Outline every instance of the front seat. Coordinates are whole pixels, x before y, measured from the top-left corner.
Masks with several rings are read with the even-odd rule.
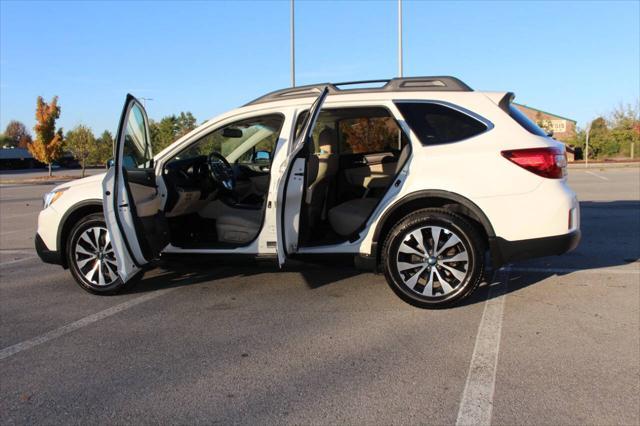
[[[342,236],[349,236],[355,233],[364,223],[371,214],[381,199],[375,198],[356,198],[345,202],[329,210],[328,216],[331,225],[335,232]],[[392,178],[396,176],[401,169],[408,158],[410,151],[409,144],[406,144],[401,150]]]
[[[246,244],[255,239],[262,225],[263,213],[263,209],[253,209],[235,208],[217,200],[213,209],[215,212],[215,220],[216,230],[219,242],[237,244]]]
[[[307,229],[312,229],[321,219],[327,195],[329,184],[338,171],[338,157],[336,153],[337,136],[334,130],[328,127],[319,134],[318,142],[319,152],[310,155],[307,162],[307,187],[305,201],[307,208]]]

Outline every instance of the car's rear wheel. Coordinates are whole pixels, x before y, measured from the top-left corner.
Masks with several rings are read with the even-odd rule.
[[[484,243],[479,233],[472,224],[461,216],[444,209],[429,208],[418,211],[407,216],[394,227],[389,234],[383,247],[383,262],[387,281],[396,294],[409,303],[422,308],[439,308],[448,306],[472,293],[482,280],[484,263]]]
[[[117,263],[104,218],[101,213],[95,213],[87,216],[80,220],[72,229],[70,233],[66,250],[67,263],[73,276],[78,284],[87,291],[100,294],[113,293],[123,288],[124,284],[117,274]]]

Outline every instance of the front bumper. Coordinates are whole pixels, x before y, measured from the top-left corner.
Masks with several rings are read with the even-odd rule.
[[[532,239],[509,241],[499,237],[490,238],[489,244],[491,252],[493,267],[497,268],[509,262],[554,255],[560,255],[575,249],[579,244],[581,237],[581,233],[580,229],[576,229],[566,234]]]
[[[62,257],[59,251],[53,250],[49,250],[39,234],[36,233],[35,240],[35,248],[38,255],[43,262],[53,264],[62,265]]]

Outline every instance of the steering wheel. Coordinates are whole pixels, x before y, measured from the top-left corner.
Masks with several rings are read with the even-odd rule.
[[[208,163],[210,172],[212,177],[215,181],[218,184],[228,191],[232,191],[235,187],[235,176],[233,168],[223,155],[213,151],[208,157]]]

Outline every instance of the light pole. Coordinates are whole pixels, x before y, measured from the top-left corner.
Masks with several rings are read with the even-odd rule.
[[[589,146],[589,139],[591,126],[592,122],[590,120],[589,122],[586,129],[585,157],[585,168],[588,168],[588,164]]]
[[[403,77],[403,41],[402,37],[403,33],[402,12],[402,0],[398,0],[398,71],[399,77]]]
[[[291,73],[291,86],[295,88],[295,37],[294,0],[290,0],[290,29],[291,35],[290,39],[291,61],[290,67]]]
[[[154,99],[152,98],[139,97],[139,98],[142,102],[143,104],[143,108],[147,109],[146,108],[146,101],[151,101]]]

